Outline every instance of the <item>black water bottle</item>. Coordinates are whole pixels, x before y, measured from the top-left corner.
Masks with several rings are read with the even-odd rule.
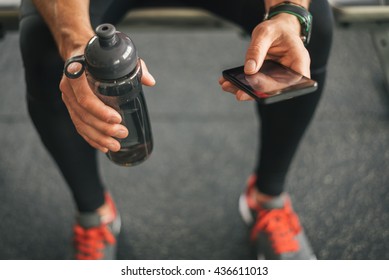
[[[108,158],[115,163],[124,166],[132,166],[140,163],[147,159],[151,153],[153,148],[153,142],[150,121],[141,82],[142,71],[136,48],[131,39],[123,33],[117,31],[113,25],[109,24],[101,24],[96,29],[96,35],[90,40],[85,49],[84,55],[73,57],[66,61],[64,73],[68,78],[76,78],[82,75],[84,68],[89,85],[93,92],[107,105],[119,112],[122,118],[122,124],[127,127],[129,133],[128,137],[121,139],[116,139],[120,142],[121,148],[119,152],[107,152]],[[67,68],[73,63],[81,63],[81,70],[75,73],[68,72]]]

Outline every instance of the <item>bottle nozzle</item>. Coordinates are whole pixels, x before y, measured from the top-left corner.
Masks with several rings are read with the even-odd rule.
[[[100,44],[103,47],[110,47],[114,45],[115,45],[118,40],[117,36],[116,35],[116,29],[113,25],[109,24],[100,24],[96,29],[96,35],[98,36]]]
[[[95,30],[95,36],[92,37],[85,48],[84,57],[85,55],[85,68],[90,75],[100,80],[110,80],[122,78],[132,72],[137,67],[138,59],[136,48],[130,38],[122,32],[117,31],[113,25],[105,23],[98,26]]]

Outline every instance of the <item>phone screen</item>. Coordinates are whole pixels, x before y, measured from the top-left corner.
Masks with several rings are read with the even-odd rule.
[[[266,103],[277,102],[311,92],[317,89],[317,83],[314,81],[296,72],[291,69],[271,60],[265,60],[260,70],[256,74],[250,75],[245,75],[243,66],[223,71],[223,76],[238,87],[246,92],[257,100]]]

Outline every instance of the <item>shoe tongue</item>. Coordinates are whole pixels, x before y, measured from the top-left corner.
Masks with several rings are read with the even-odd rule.
[[[276,209],[283,208],[284,206],[285,200],[286,198],[284,194],[282,194],[262,204],[261,207],[265,209]]]
[[[100,226],[101,222],[101,217],[97,213],[91,212],[93,213],[81,213],[77,218],[78,224],[83,227],[85,228],[89,228],[96,227]]]

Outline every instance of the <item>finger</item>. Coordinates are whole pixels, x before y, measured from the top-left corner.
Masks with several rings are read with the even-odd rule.
[[[270,28],[271,27],[267,28],[268,24],[262,23],[255,28],[252,34],[252,38],[249,46],[246,53],[244,70],[246,74],[254,74],[259,71],[260,67],[261,67],[269,49],[273,43],[274,37],[271,32]]]
[[[80,71],[83,71],[83,67],[81,63],[79,62],[73,62],[69,64],[65,70],[69,73],[73,75],[76,75],[82,72]]]
[[[99,150],[104,153],[106,153],[110,150],[98,144],[92,140],[90,139],[86,136],[84,137],[83,135],[83,137],[87,143],[91,145],[94,148]]]
[[[77,131],[90,145],[102,151],[108,149],[114,151],[120,150],[120,146],[119,142],[112,137],[108,135],[103,133],[94,127],[86,123],[82,120],[74,106],[69,105],[73,102],[68,96],[63,95],[63,100],[68,109],[70,116]],[[113,125],[118,126],[123,127],[120,125]]]
[[[91,114],[90,114],[82,107],[77,103],[75,97],[71,95],[63,95],[63,99],[68,109],[73,115],[74,122],[78,122],[93,127],[97,130],[101,132],[102,134],[118,138],[124,138],[128,136],[128,130],[124,125],[120,124],[112,124],[102,121]]]
[[[239,89],[231,83],[229,81],[225,81],[222,85],[223,90],[224,90],[231,93],[236,95],[236,99],[240,101],[254,100],[253,99],[250,95]]]
[[[143,60],[141,60],[142,74],[141,80],[142,84],[143,84],[147,86],[154,86],[156,82],[154,78],[150,73],[146,65]]]
[[[85,109],[88,114],[91,114],[97,118],[108,123],[120,123],[122,120],[120,115],[117,111],[110,107],[104,104],[90,89],[86,79],[85,75],[83,75],[76,79],[69,79],[65,77],[61,80],[60,87],[61,91],[65,96],[74,97],[79,106]]]
[[[87,112],[85,109],[78,105],[74,96],[70,95],[66,95],[62,94],[62,98],[71,116],[74,123],[78,125],[78,126],[82,131],[82,126],[85,125],[92,127],[101,133],[105,135],[114,137],[119,138],[124,138],[128,136],[128,131],[126,127],[121,124],[110,124],[102,121]]]
[[[107,138],[105,142],[102,137],[97,137],[98,141],[93,140],[92,138],[87,135],[88,134],[92,136],[92,137],[96,137],[97,133],[95,135],[90,132],[84,133],[81,132],[80,134],[88,144],[104,153],[106,153],[111,150],[111,151],[115,152],[119,150],[120,150],[120,143],[116,140],[112,140]]]
[[[221,86],[225,81],[228,81],[223,77],[224,76],[220,77],[218,81]]]
[[[236,94],[236,99],[240,101],[248,101],[253,100],[255,99],[243,91],[242,90],[238,90]]]
[[[229,92],[235,94],[237,93],[238,89],[237,87],[230,82],[228,81],[226,81],[221,85],[223,90],[227,92]]]
[[[95,144],[99,147],[102,147],[103,149],[107,149],[111,151],[115,152],[120,150],[120,142],[115,139],[100,132],[94,128],[88,125],[83,125],[83,126],[78,129],[78,130],[82,136],[86,139],[89,144]]]
[[[309,78],[310,78],[310,57],[308,52],[305,47],[302,47],[304,48],[299,51],[305,55],[300,55],[298,59],[293,60],[290,66],[293,70]]]
[[[120,149],[120,145],[118,141],[112,137],[123,138],[128,135],[128,131],[123,125],[119,124],[109,124],[100,120],[96,118],[79,105],[74,95],[69,93],[66,95],[62,93],[62,98],[69,112],[71,118],[73,122],[78,133],[92,146],[104,152],[107,150],[116,151]]]

